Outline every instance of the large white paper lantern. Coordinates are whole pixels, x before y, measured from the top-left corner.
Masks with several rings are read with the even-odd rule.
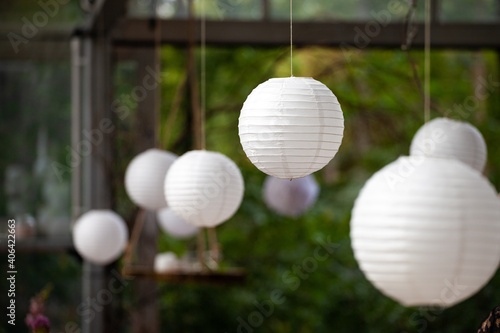
[[[194,236],[199,232],[199,228],[193,225],[186,222],[180,217],[170,208],[163,208],[157,212],[157,218],[159,225],[163,231],[175,238],[182,239],[188,238]]]
[[[86,260],[95,264],[104,265],[111,263],[120,257],[125,249],[128,239],[128,230],[126,225],[122,218],[111,210],[92,210],[87,212],[78,218],[73,227],[72,233],[73,241],[76,251]]]
[[[134,203],[143,208],[152,210],[156,210],[167,206],[163,188],[164,180],[168,170],[177,157],[176,155],[169,152],[157,149],[148,149],[135,157],[128,165],[125,176],[125,188],[128,195]]]
[[[187,153],[178,158],[172,165],[165,179],[165,195],[171,209],[187,222],[199,227],[213,227],[224,222],[234,215],[241,203],[243,197],[244,187],[243,179],[240,171],[234,162],[224,155],[215,152],[195,150]]]
[[[488,282],[497,269],[500,261],[500,202],[493,187],[482,175],[463,163],[450,159],[401,157],[372,176],[361,190],[353,208],[351,224],[351,239],[355,257],[367,278],[384,294],[407,306],[451,306],[473,295]]]
[[[303,177],[321,169],[335,156],[341,144],[344,127],[344,119],[340,105],[336,97],[329,88],[320,82],[310,78],[296,77],[273,78],[257,86],[246,99],[239,118],[239,135],[242,146],[250,161],[259,169],[266,174],[280,178],[290,179]]]
[[[267,206],[279,214],[291,217],[296,217],[301,215],[311,207],[315,203],[319,193],[319,186],[312,175],[310,175],[300,178],[291,180],[278,178],[270,176],[267,177],[264,184],[263,191],[264,199]]]
[[[415,135],[412,141],[410,149],[410,155],[417,156],[425,156],[441,158],[451,158],[459,160],[467,164],[480,172],[482,172],[486,163],[487,155],[486,143],[482,135],[475,127],[468,123],[446,118],[435,118],[422,126]]]

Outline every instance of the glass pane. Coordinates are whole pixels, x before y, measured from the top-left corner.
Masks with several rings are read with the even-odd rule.
[[[48,0],[35,2],[29,1],[2,1],[0,4],[0,22],[3,24],[8,23],[12,23],[14,28],[22,29],[23,25],[32,25],[37,29],[46,29],[47,27],[64,24],[70,24],[72,25],[82,23],[84,19],[84,12],[80,5],[80,1],[49,1]]]
[[[84,14],[78,2],[46,1],[36,2],[21,1],[17,2],[1,2],[0,7],[0,30],[6,37],[0,44],[0,140],[6,148],[0,154],[0,220],[16,218],[17,239],[39,236],[69,235],[70,217],[70,181],[71,171],[68,167],[64,172],[54,167],[54,163],[64,164],[70,144],[71,115],[69,45],[69,37],[75,26],[83,20]],[[5,232],[5,223],[1,223],[0,233]]]
[[[201,16],[204,10],[207,18],[217,20],[231,19],[252,20],[260,19],[262,16],[262,0],[195,0],[195,11],[198,16]],[[205,8],[201,8],[201,1],[205,1]]]
[[[5,61],[0,63],[0,109],[1,121],[0,140],[8,149],[4,149],[0,155],[0,180],[2,187],[0,194],[0,216],[16,219],[19,230],[17,238],[39,235],[69,234],[70,198],[70,172],[56,172],[53,167],[54,161],[64,161],[70,142],[70,80],[68,63],[48,63]]]
[[[262,15],[262,0],[204,0],[204,9],[200,0],[193,0],[193,9],[196,15],[200,17],[203,11],[206,17],[215,20],[234,19],[249,20],[261,19]],[[189,1],[185,0],[159,0],[156,9],[154,0],[129,0],[129,11],[128,15],[134,17],[149,17],[156,16],[164,18],[184,18],[188,17],[189,9]]]
[[[188,16],[188,10],[189,6],[187,0],[128,0],[128,15],[132,17],[137,17],[144,18],[153,17],[156,15],[163,18],[184,18]]]
[[[83,21],[84,14],[79,1],[45,1],[1,1],[0,6],[0,31],[3,37],[0,41],[0,141],[4,148],[0,153],[0,254],[7,258],[7,220],[15,219],[16,254],[14,267],[16,271],[16,325],[9,327],[8,331],[13,333],[30,331],[24,320],[30,308],[30,299],[46,287],[49,292],[45,305],[45,314],[51,322],[51,331],[63,332],[68,322],[77,325],[79,320],[76,307],[80,304],[81,272],[80,262],[75,256],[64,254],[71,247],[70,228],[70,188],[71,168],[60,174],[54,168],[54,163],[65,163],[70,143],[71,115],[69,45],[69,37],[75,26]],[[0,302],[2,307],[6,308],[10,299],[4,296]],[[9,290],[8,281],[3,279],[0,289]],[[64,253],[56,254],[47,251],[59,251]]]
[[[383,15],[388,15],[390,21],[400,21],[406,14],[409,7],[407,1],[367,0],[339,1],[323,0],[312,1],[302,0],[294,0],[293,5],[294,15],[294,19],[301,20],[310,20],[321,21],[336,20],[363,21],[377,19]],[[289,0],[271,0],[271,18],[287,20],[289,17]]]
[[[463,0],[459,1],[453,0],[442,0],[440,18],[443,22],[470,22],[485,23],[498,21],[500,17],[499,2],[495,0]]]

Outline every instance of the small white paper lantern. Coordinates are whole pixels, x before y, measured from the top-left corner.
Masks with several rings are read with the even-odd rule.
[[[181,266],[180,262],[175,253],[171,252],[166,252],[164,253],[160,253],[155,256],[154,264],[154,268],[155,272],[160,273],[165,273],[180,270]]]
[[[186,222],[174,212],[173,212],[171,208],[163,208],[157,212],[157,218],[159,225],[163,231],[175,238],[183,239],[195,236],[198,232],[199,228],[193,225]]]
[[[265,181],[263,189],[264,199],[267,206],[279,214],[291,217],[296,217],[301,215],[311,207],[315,203],[319,193],[319,187],[312,174],[301,178],[290,180],[268,176]]]
[[[497,269],[500,261],[500,202],[493,187],[481,174],[459,161],[448,159],[402,157],[373,175],[361,190],[353,208],[351,224],[351,239],[355,257],[366,277],[384,294],[407,306],[451,306],[473,295],[488,282]]]
[[[125,188],[128,195],[134,203],[143,208],[152,210],[156,210],[168,206],[164,194],[163,186],[164,180],[168,170],[177,157],[175,154],[157,149],[148,149],[132,159],[127,168],[125,176]]]
[[[165,180],[165,195],[171,209],[187,222],[199,227],[213,227],[224,222],[234,215],[241,203],[243,197],[244,187],[243,179],[240,171],[234,162],[220,153],[196,150],[188,152],[177,159],[172,165]]]
[[[450,158],[459,160],[467,164],[480,172],[482,172],[486,163],[487,155],[487,150],[485,140],[477,128],[468,123],[446,118],[435,118],[422,126],[415,135],[412,141],[410,149],[410,155],[417,156],[426,156],[440,158]]]
[[[95,264],[104,265],[111,263],[120,257],[125,249],[128,239],[128,230],[126,224],[120,216],[111,210],[91,210],[80,216],[74,225],[72,232],[73,241],[76,251],[86,260]]]
[[[344,119],[340,105],[336,97],[329,88],[320,82],[311,78],[297,77],[273,78],[257,86],[246,99],[239,118],[239,135],[242,146],[250,161],[260,170],[266,174],[280,178],[290,179],[303,177],[321,169],[335,156],[341,144],[344,127]]]

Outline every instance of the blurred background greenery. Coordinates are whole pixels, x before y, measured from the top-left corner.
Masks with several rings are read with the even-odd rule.
[[[376,51],[360,52],[347,59],[340,50],[312,47],[297,49],[293,58],[294,75],[314,77],[327,85],[336,94],[344,110],[346,128],[341,149],[333,161],[314,175],[322,187],[318,202],[306,215],[296,219],[277,216],[266,207],[262,199],[262,185],[266,177],[249,162],[238,143],[237,126],[239,110],[248,93],[257,85],[271,77],[289,75],[288,49],[262,49],[247,47],[236,49],[210,49],[207,54],[207,147],[230,156],[241,168],[246,186],[244,201],[237,215],[218,229],[226,263],[246,268],[249,272],[248,283],[240,287],[193,287],[162,285],[162,326],[176,332],[202,331],[207,332],[246,332],[238,318],[245,320],[255,332],[473,332],[481,320],[500,299],[500,273],[476,296],[450,309],[405,308],[381,295],[363,276],[354,260],[349,238],[349,220],[353,202],[364,183],[374,172],[402,155],[407,155],[412,136],[424,122],[422,98],[419,85],[412,73],[412,65],[416,66],[421,77],[423,54],[419,51],[412,51],[409,57],[404,51]],[[470,122],[479,128],[488,143],[489,153],[486,175],[498,189],[500,161],[494,152],[495,140],[500,128],[498,117],[498,71],[496,53],[490,52],[433,51],[432,56],[432,117],[445,116]],[[162,89],[162,124],[166,124],[178,86],[182,81],[185,55],[182,50],[167,47],[162,50],[163,74],[166,79]],[[317,262],[317,268],[306,277],[293,270],[295,266],[302,265],[327,238],[338,246],[325,262]],[[257,328],[250,324],[259,322],[251,314],[258,309],[255,304],[268,301],[275,291],[283,292],[284,300]],[[181,133],[166,133],[164,125],[162,135],[164,148],[180,154],[185,149]],[[165,235],[159,240],[162,251],[173,250],[180,254],[185,246]],[[490,80],[488,98],[476,98],[475,91],[483,81]],[[460,108],[468,97],[477,99],[476,108]],[[189,110],[183,109],[175,121],[182,123]],[[289,280],[291,275],[301,281],[299,286]]]
[[[289,75],[289,48],[233,47],[208,48],[206,56],[207,122],[207,148],[224,153],[238,163],[245,180],[245,198],[237,214],[218,229],[225,265],[246,268],[249,277],[244,285],[218,287],[210,286],[159,284],[162,332],[371,332],[444,332],[473,332],[493,306],[500,304],[500,272],[474,297],[449,309],[404,308],[381,294],[365,279],[354,260],[349,238],[349,219],[354,200],[366,180],[375,172],[401,155],[407,155],[412,136],[424,122],[421,88],[423,53],[417,50],[367,50],[346,54],[338,48],[304,47],[295,49],[293,63],[295,76],[310,76],[326,84],[338,97],[345,115],[344,141],[335,159],[315,176],[321,187],[318,202],[306,215],[295,219],[278,216],[266,207],[262,198],[262,186],[265,176],[248,161],[240,145],[237,130],[239,111],[246,97],[255,86],[271,77]],[[70,220],[69,175],[57,183],[49,166],[52,161],[64,162],[70,140],[70,61],[48,58],[39,61],[0,60],[0,141],[5,145],[0,157],[0,188],[7,188],[7,170],[14,166],[28,183],[14,185],[21,193],[23,210],[41,221],[59,219],[64,225],[47,225],[45,234],[68,234]],[[498,190],[500,183],[500,155],[495,153],[500,126],[500,86],[498,52],[435,50],[432,54],[432,117],[445,116],[470,122],[480,130],[488,145],[488,161],[485,174]],[[77,308],[80,303],[81,268],[79,259],[71,254],[18,253],[18,325],[7,329],[2,319],[0,332],[27,332],[22,322],[31,297],[49,283],[55,286],[48,305],[55,332],[62,332],[67,321],[78,321]],[[192,147],[188,123],[191,107],[186,84],[186,49],[165,45],[161,50],[162,69],[160,139],[161,147],[180,155]],[[129,220],[136,209],[126,195],[123,184],[125,168],[134,155],[133,117],[115,120],[118,127],[114,144],[113,185],[116,211]],[[384,1],[299,2],[295,5],[298,20],[324,20],[326,13],[332,13],[333,19],[369,19],[369,10],[384,5]],[[443,1],[444,21],[493,21],[494,1]],[[115,95],[131,93],[137,68],[126,62],[117,62],[114,72]],[[126,291],[120,303],[123,307],[116,332],[130,332],[129,312],[151,300],[147,297],[136,301]],[[305,276],[294,268],[305,263],[325,241],[335,244],[333,253]],[[194,241],[180,241],[163,234],[158,241],[160,250],[181,254],[194,247]],[[1,4],[11,23],[33,10],[33,4],[7,2]],[[72,2],[54,24],[74,24],[83,21],[76,2]],[[250,19],[256,15],[247,1],[241,0],[227,16]],[[11,216],[18,210],[9,211],[9,192],[2,190],[0,194],[0,216]],[[272,18],[286,19],[288,1],[274,1]],[[254,314],[278,293],[281,301],[260,317]],[[486,87],[487,98],[478,98],[476,91]],[[2,294],[0,305],[5,308],[7,300]],[[0,288],[6,291],[6,281],[2,278]],[[478,102],[467,109],[467,100]]]

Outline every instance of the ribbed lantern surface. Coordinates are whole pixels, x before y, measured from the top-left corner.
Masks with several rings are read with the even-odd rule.
[[[247,98],[242,108],[239,120],[239,135],[242,146],[250,161],[259,169],[266,174],[280,178],[290,179],[303,177],[321,169],[334,157],[340,147],[343,135],[344,125],[343,113],[336,97],[329,88],[320,82],[311,78],[297,77],[273,78],[257,86]]]
[[[477,170],[482,172],[486,163],[487,155],[487,150],[485,141],[482,135],[475,127],[468,123],[446,118],[436,118],[423,125],[417,132],[412,141],[410,149],[410,155],[417,156],[425,156],[441,158],[449,158],[456,159],[463,162]]]
[[[493,188],[488,181],[472,168],[459,161],[446,159],[401,157],[372,176],[361,190],[353,208],[351,224],[351,238],[355,257],[365,275],[381,292],[407,306],[424,306],[428,305],[451,306],[473,295],[487,283],[498,268],[500,257],[500,203]]]
[[[177,159],[172,165],[165,179],[165,195],[171,209],[180,217],[190,224],[201,227],[212,227],[222,223],[232,217],[239,207],[243,198],[244,186],[242,175],[235,163],[227,157],[219,153],[207,151],[196,150],[188,152]]]

